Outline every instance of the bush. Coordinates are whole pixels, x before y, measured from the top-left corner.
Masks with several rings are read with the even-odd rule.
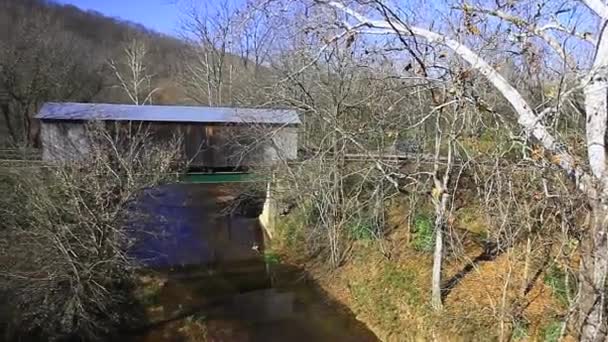
[[[12,200],[0,202],[3,219],[0,225],[0,256],[0,291],[10,293],[11,326],[16,335],[33,335],[50,340],[71,337],[87,340],[103,339],[118,324],[123,323],[131,306],[130,287],[137,264],[126,254],[134,239],[129,230],[132,220],[144,225],[144,218],[131,206],[143,189],[154,186],[176,177],[173,169],[177,149],[171,145],[164,148],[149,143],[146,136],[129,137],[127,144],[117,142],[104,130],[91,128],[91,152],[85,160],[33,171],[29,174],[14,172],[3,185],[13,187],[8,193],[17,197]]]
[[[276,224],[277,238],[277,242],[291,248],[302,247],[301,242],[306,240],[306,229],[310,222],[311,217],[314,217],[312,206],[304,204],[294,209],[289,215],[279,217]]]

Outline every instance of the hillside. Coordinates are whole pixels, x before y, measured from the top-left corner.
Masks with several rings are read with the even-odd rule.
[[[243,51],[236,54],[235,48],[220,44],[219,41],[229,42],[230,37],[218,33],[202,36],[212,27],[190,27],[187,35],[192,38],[186,41],[150,30],[139,24],[108,17],[93,11],[84,11],[72,5],[64,5],[44,0],[0,0],[0,90],[4,89],[10,99],[8,110],[2,109],[0,123],[0,143],[14,145],[38,145],[38,128],[33,116],[42,103],[49,101],[100,102],[111,103],[132,103],[133,99],[128,95],[124,85],[138,84],[136,91],[141,99],[146,99],[149,92],[153,94],[149,102],[157,104],[186,104],[223,105],[252,104],[260,89],[260,83],[251,84],[267,73],[255,56]],[[134,80],[133,61],[128,58],[136,58],[141,68],[137,73],[138,81]],[[212,25],[203,20],[190,18],[199,25]],[[255,64],[246,62],[248,57],[257,59]]]
[[[40,22],[45,22],[62,34],[72,35],[71,39],[77,41],[83,47],[93,48],[93,53],[101,57],[111,58],[120,52],[121,44],[133,39],[141,39],[149,43],[150,55],[149,63],[154,74],[160,77],[169,77],[174,71],[184,44],[181,40],[149,29],[140,24],[109,17],[95,11],[86,11],[72,5],[59,4],[52,1],[42,0],[1,0],[0,5],[1,27],[0,36],[3,42],[9,40],[9,35],[24,23],[34,19]]]
[[[152,31],[140,25],[105,16],[94,11],[84,11],[76,7],[43,0],[1,0],[0,5],[0,88],[9,95],[8,112],[2,110],[0,128],[3,144],[36,144],[37,129],[35,120],[31,119],[41,104],[47,101],[107,102],[116,103],[130,102],[123,89],[119,88],[115,71],[110,68],[109,61],[115,61],[121,68],[129,43],[135,41],[143,43],[146,50],[143,58],[147,90],[159,88],[152,100],[157,103],[182,103],[187,102],[176,81],[178,63],[186,45],[178,39]],[[125,74],[127,69],[121,69]]]

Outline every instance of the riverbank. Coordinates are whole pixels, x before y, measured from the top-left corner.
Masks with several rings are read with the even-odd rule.
[[[463,249],[460,257],[448,258],[444,266],[444,309],[440,312],[433,311],[429,306],[432,254],[415,248],[416,239],[406,218],[394,215],[388,219],[394,226],[389,235],[382,239],[361,239],[354,242],[349,256],[343,265],[332,270],[320,259],[303,258],[305,246],[290,238],[294,233],[294,222],[288,217],[284,217],[272,247],[285,260],[305,269],[326,293],[348,309],[382,341],[557,341],[562,334],[564,318],[567,312],[567,302],[563,276],[556,265],[551,262],[551,255],[539,250],[526,254],[526,245],[515,245],[501,253],[493,253],[472,238],[462,242]],[[566,341],[574,339],[564,335]],[[404,210],[392,210],[398,214]]]

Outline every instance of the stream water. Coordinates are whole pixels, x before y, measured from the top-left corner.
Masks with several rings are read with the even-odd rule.
[[[144,211],[153,214],[153,221],[145,226],[146,236],[133,250],[133,255],[148,265],[149,272],[143,277],[156,288],[154,303],[148,310],[148,323],[129,335],[129,339],[135,341],[332,341],[378,341],[377,337],[363,324],[356,319],[351,311],[331,298],[302,270],[292,266],[275,263],[269,264],[264,256],[264,238],[257,218],[262,208],[261,201],[253,199],[238,201],[244,197],[238,187],[218,184],[174,184],[155,189],[147,194],[141,204]]]

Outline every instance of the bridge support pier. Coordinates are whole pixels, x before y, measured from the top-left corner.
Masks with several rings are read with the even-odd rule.
[[[266,196],[262,212],[259,218],[260,223],[265,233],[269,240],[272,240],[275,232],[276,217],[277,213],[277,208],[276,201],[272,195],[272,188],[274,181],[274,175],[268,182],[266,188]]]

